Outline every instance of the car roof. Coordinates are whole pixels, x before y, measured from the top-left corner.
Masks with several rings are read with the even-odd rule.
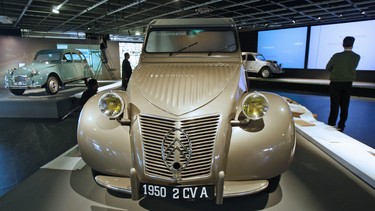
[[[80,54],[81,52],[75,49],[42,49],[44,50],[39,50],[38,53],[60,53],[73,52],[78,53]]]
[[[169,27],[167,28],[174,27],[206,27],[234,27],[235,23],[233,19],[231,18],[184,18],[180,19],[156,19],[150,22],[149,27],[152,28],[158,28]]]
[[[261,53],[251,52],[242,52],[242,55],[249,54],[255,55],[259,55]]]

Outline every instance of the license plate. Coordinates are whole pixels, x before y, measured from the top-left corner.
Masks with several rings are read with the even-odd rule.
[[[148,184],[142,184],[142,192],[143,196],[149,196],[163,198],[178,200],[201,200],[212,199],[214,196],[214,186],[167,186]]]

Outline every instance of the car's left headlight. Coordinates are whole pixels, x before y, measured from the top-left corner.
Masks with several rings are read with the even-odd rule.
[[[254,92],[247,94],[247,95],[242,101],[242,110],[245,116],[250,119],[255,120],[257,120],[265,116],[269,109],[269,103],[266,97],[262,94],[258,92]]]
[[[101,112],[105,115],[110,118],[114,118],[118,117],[123,113],[125,105],[124,101],[121,96],[114,92],[109,92],[105,94],[99,99],[99,103],[98,105]]]
[[[14,70],[16,69],[8,69],[8,73],[9,75],[13,75],[14,74]]]
[[[31,71],[31,74],[32,76],[40,74],[39,73],[39,71],[33,68]]]

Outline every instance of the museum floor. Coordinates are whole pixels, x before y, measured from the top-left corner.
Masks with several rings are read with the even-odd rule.
[[[45,118],[0,118],[1,133],[0,138],[0,210],[124,210],[187,210],[257,210],[261,209],[272,210],[375,210],[375,190],[363,188],[362,182],[351,179],[340,166],[320,150],[303,138],[299,137],[296,153],[296,157],[290,169],[283,176],[278,190],[274,193],[267,195],[260,194],[250,197],[224,199],[224,205],[217,206],[207,201],[194,203],[189,202],[162,201],[155,199],[143,199],[139,201],[133,201],[128,198],[119,198],[113,196],[103,189],[94,184],[87,166],[81,168],[69,170],[61,170],[54,168],[40,168],[69,149],[76,149],[76,130],[79,112],[74,112],[64,120]],[[375,134],[372,130],[374,125],[373,118],[375,111],[375,98],[359,97],[352,97],[345,133],[375,149]],[[318,121],[327,122],[329,110],[329,96],[317,93],[276,90],[273,87],[272,91],[292,99],[303,105],[318,116]],[[0,89],[1,98],[7,95],[5,91]],[[73,153],[72,157],[80,156]]]

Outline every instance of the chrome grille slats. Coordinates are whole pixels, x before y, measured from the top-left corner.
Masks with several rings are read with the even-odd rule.
[[[161,151],[163,140],[170,130],[177,128],[183,130],[187,135],[187,137],[181,136],[179,140],[183,145],[187,146],[190,140],[192,155],[187,167],[180,172],[180,179],[184,180],[195,179],[198,177],[207,177],[211,175],[212,159],[213,157],[214,145],[219,124],[220,114],[179,120],[170,119],[140,114],[140,125],[143,142],[145,165],[145,173],[150,176],[155,177],[160,177],[163,179],[173,181],[173,172],[167,168],[162,158]],[[171,132],[164,142],[165,147],[172,143],[175,139],[175,134]],[[186,162],[186,157],[181,154],[180,153],[179,158],[181,162]],[[166,162],[174,162],[174,158],[173,156],[166,159]]]
[[[160,152],[161,150],[161,141],[170,129],[174,127],[174,121],[172,120],[165,119],[140,115],[141,126],[141,130],[143,142],[143,148],[145,156],[144,155],[145,161],[145,170],[148,174],[153,175],[158,175],[162,177],[170,177],[172,174],[165,165]]]

